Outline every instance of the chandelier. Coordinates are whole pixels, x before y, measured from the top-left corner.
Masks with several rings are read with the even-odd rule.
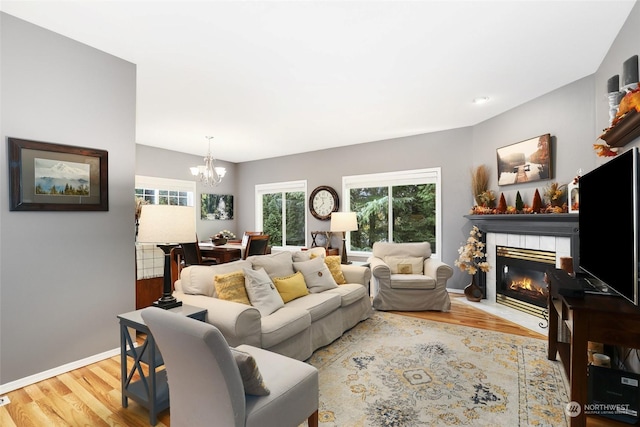
[[[209,148],[207,156],[204,159],[205,165],[194,166],[190,168],[192,175],[198,179],[202,183],[207,186],[215,186],[221,183],[226,173],[226,169],[223,167],[215,167],[214,159],[211,154],[211,142],[212,136],[206,136],[209,142]]]

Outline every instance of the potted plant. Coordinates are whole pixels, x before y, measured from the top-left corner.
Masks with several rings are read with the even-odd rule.
[[[460,257],[455,261],[455,265],[459,267],[461,271],[464,271],[471,275],[471,282],[464,290],[465,295],[469,300],[479,302],[482,297],[482,292],[476,281],[476,273],[479,271],[488,272],[491,267],[486,260],[484,251],[485,245],[481,240],[482,234],[477,226],[473,226],[470,232],[470,235],[465,244],[460,247],[458,251]]]

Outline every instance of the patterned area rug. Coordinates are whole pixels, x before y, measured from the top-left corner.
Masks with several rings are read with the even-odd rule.
[[[375,312],[371,318],[361,323],[330,345],[315,352],[308,362],[320,370],[320,402],[319,421],[322,426],[383,426],[387,427],[432,426],[564,426],[568,424],[564,409],[569,400],[560,362],[548,361],[546,357],[546,341],[408,317],[384,312]]]

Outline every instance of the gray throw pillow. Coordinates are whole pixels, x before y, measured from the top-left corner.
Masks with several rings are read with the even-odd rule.
[[[323,258],[318,257],[308,261],[296,262],[293,263],[294,269],[302,273],[304,277],[307,287],[311,293],[317,293],[338,287],[338,286],[330,271],[325,263]]]
[[[291,252],[287,251],[283,251],[281,252],[277,252],[273,254],[263,255],[255,255],[247,257],[247,261],[250,261],[254,270],[258,270],[260,268],[264,268],[270,278],[287,276],[295,273],[292,266],[292,259]]]
[[[245,394],[262,396],[270,394],[270,391],[265,384],[262,376],[255,360],[250,354],[233,348],[230,348],[232,354],[238,366],[243,383]]]
[[[255,270],[248,268],[243,269],[245,281],[245,286],[251,305],[258,309],[263,317],[267,316],[285,305],[277,289],[264,269]]]

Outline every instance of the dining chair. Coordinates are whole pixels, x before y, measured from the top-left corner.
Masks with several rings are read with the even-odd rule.
[[[246,248],[248,242],[249,236],[256,235],[262,235],[265,233],[261,231],[245,231],[242,239],[241,244],[243,248]]]
[[[244,252],[243,259],[245,259],[249,256],[256,255],[263,255],[267,253],[268,246],[269,240],[270,235],[263,234],[259,235],[249,235],[248,237],[246,246]]]
[[[203,258],[200,250],[198,242],[190,242],[188,243],[181,243],[182,252],[184,263],[184,267],[192,265],[213,265],[218,263],[215,258]]]

